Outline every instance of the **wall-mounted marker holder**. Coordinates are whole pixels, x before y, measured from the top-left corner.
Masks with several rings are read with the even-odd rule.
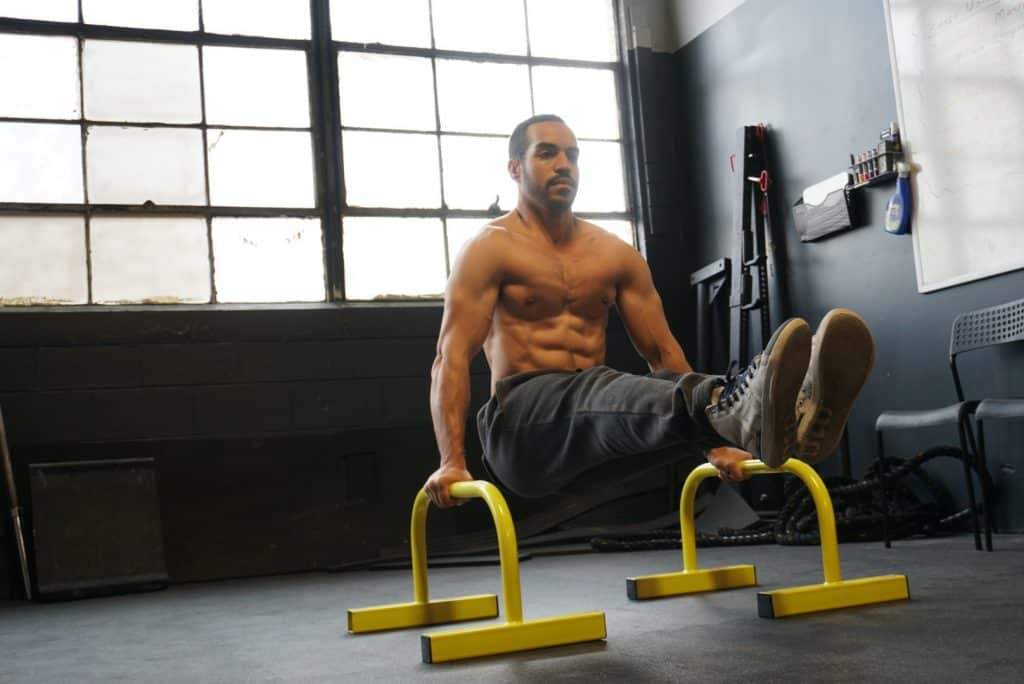
[[[881,183],[896,178],[897,174],[897,163],[903,159],[903,153],[899,129],[897,122],[892,122],[889,127],[880,133],[880,141],[874,148],[857,154],[850,154],[850,160],[851,164],[847,171],[848,177],[847,189],[853,189]]]

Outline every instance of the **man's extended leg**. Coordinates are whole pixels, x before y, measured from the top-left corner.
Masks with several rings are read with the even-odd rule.
[[[637,376],[599,367],[576,372],[544,371],[520,374],[498,381],[494,398],[478,413],[478,426],[488,467],[510,490],[528,496],[539,496],[555,491],[581,474],[608,462],[678,447],[680,459],[726,444],[737,445],[776,468],[793,453],[796,429],[794,406],[807,366],[811,343],[809,327],[802,319],[790,319],[777,330],[762,353],[739,375],[728,378],[692,373]]]
[[[723,383],[719,377],[692,373],[660,373],[647,376],[632,375],[601,366],[575,372],[545,371],[519,374],[499,381],[491,401],[483,407],[477,417],[486,465],[501,483],[519,495],[542,496],[557,491],[581,475],[616,460],[630,459],[640,467],[654,466],[647,454],[665,463],[672,459],[665,456],[675,450],[677,460],[700,457],[704,450],[727,443],[712,429],[704,411],[715,388]]]

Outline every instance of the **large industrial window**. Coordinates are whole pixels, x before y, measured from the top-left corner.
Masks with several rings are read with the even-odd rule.
[[[621,87],[611,0],[250,0],[4,0],[0,5],[0,199],[0,301],[3,305],[276,302],[439,298],[456,251],[488,218],[515,206],[515,186],[506,174],[507,136],[516,122],[535,113],[559,113],[580,139],[582,180],[575,211],[632,242],[620,118]]]

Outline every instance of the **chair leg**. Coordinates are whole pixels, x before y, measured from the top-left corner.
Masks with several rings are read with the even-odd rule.
[[[965,480],[969,503],[975,544],[976,550],[982,550],[981,537],[977,506],[971,470],[971,465],[974,458],[973,454],[969,449],[963,424],[958,425],[959,430],[961,450],[964,455],[963,463]]]
[[[882,432],[876,430],[878,461],[877,475],[880,482],[881,503],[883,520],[882,523],[884,544],[886,548],[891,548],[891,542],[889,534],[888,499],[887,483],[885,477],[887,473],[887,468],[884,455],[884,441]]]
[[[978,433],[976,454],[979,480],[981,485],[984,517],[985,521],[985,547],[987,551],[992,552],[992,534],[994,530],[994,513],[992,509],[993,497],[993,483],[987,467],[987,459],[984,444],[983,421],[977,420]]]

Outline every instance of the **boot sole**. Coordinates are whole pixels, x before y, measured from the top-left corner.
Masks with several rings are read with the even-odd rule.
[[[782,465],[792,454],[787,453],[785,435],[795,421],[794,407],[807,369],[810,356],[812,335],[807,322],[799,318],[791,318],[784,322],[769,341],[766,368],[767,375],[762,401],[761,460],[770,467],[776,468]]]
[[[831,409],[833,414],[818,455],[803,459],[809,463],[818,463],[832,454],[838,443],[852,407],[871,372],[874,360],[874,342],[866,322],[854,312],[847,309],[833,309],[823,318],[818,330],[819,339],[818,358],[808,414],[801,425],[805,430],[813,425],[821,406]]]

